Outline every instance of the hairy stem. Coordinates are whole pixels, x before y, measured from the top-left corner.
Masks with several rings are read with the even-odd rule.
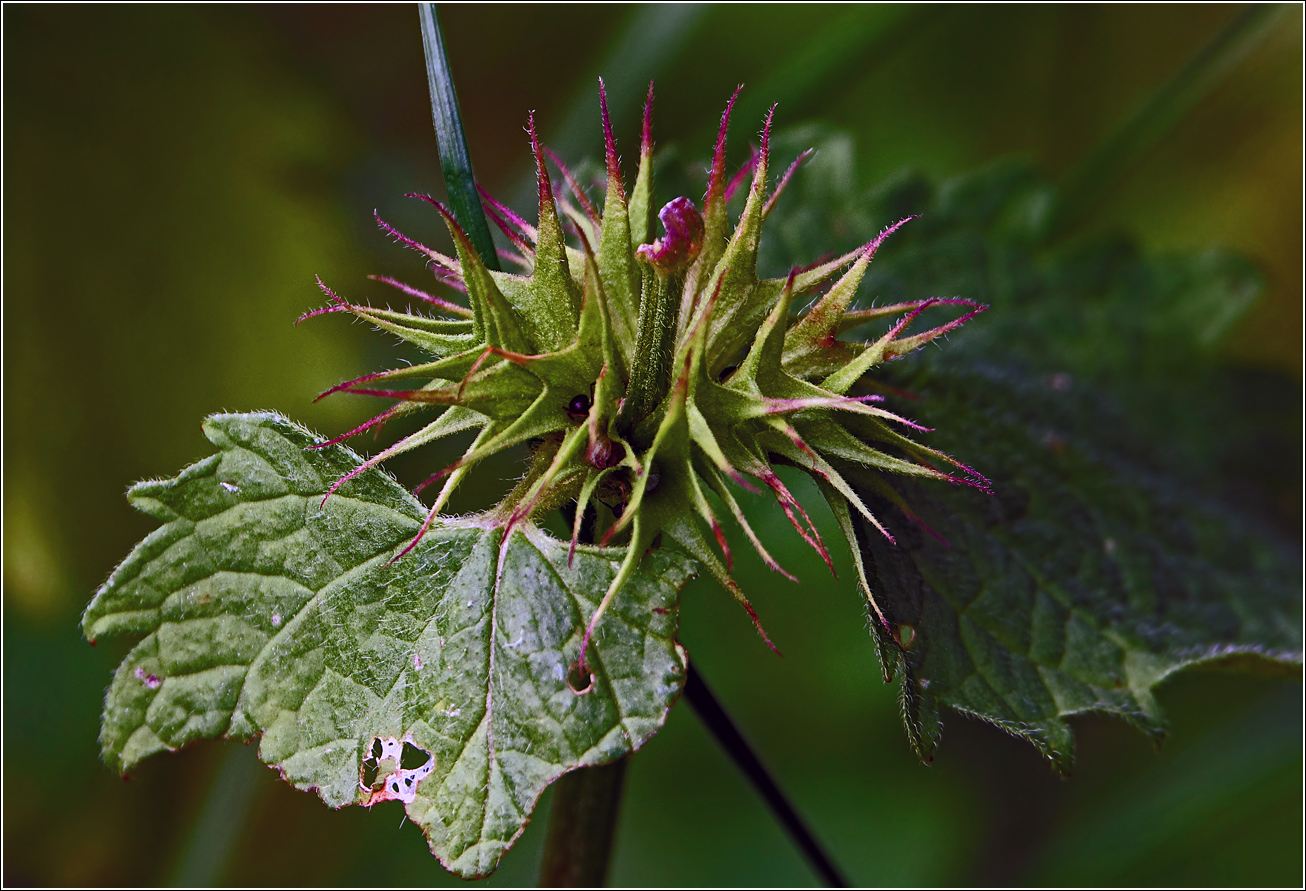
[[[672,378],[672,363],[679,310],[679,289],[673,286],[683,281],[682,277],[665,276],[646,271],[643,275],[643,286],[634,359],[631,364],[630,380],[625,400],[617,417],[618,428],[628,433],[658,406],[669,392]]]

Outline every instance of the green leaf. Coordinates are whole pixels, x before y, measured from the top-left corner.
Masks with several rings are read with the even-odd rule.
[[[1091,395],[1061,392],[1049,381],[991,367],[968,372],[923,370],[898,380],[922,395],[921,420],[944,419],[959,432],[935,440],[983,468],[993,481],[995,495],[914,484],[898,486],[914,513],[948,543],[942,544],[886,504],[877,505],[899,540],[895,548],[874,529],[862,529],[879,603],[892,623],[911,625],[916,639],[902,656],[904,713],[913,744],[923,757],[930,757],[940,734],[939,704],[983,718],[1034,743],[1063,774],[1072,767],[1073,741],[1066,717],[1093,711],[1118,715],[1159,740],[1165,724],[1152,689],[1176,670],[1207,663],[1299,674],[1301,662],[1301,581],[1296,557],[1274,530],[1214,497],[1164,465],[1164,455],[1119,430],[1119,417]]]
[[[1159,741],[1165,724],[1152,691],[1168,674],[1204,663],[1300,675],[1302,660],[1302,585],[1299,546],[1258,507],[1281,489],[1283,468],[1265,456],[1299,452],[1300,384],[1238,375],[1219,361],[1218,344],[1255,300],[1260,278],[1244,260],[1214,251],[1148,257],[1122,236],[1053,247],[1049,234],[1055,190],[1024,164],[1005,163],[936,185],[908,173],[867,192],[857,189],[851,142],[843,136],[810,129],[777,137],[781,157],[816,143],[820,150],[775,215],[762,255],[771,272],[850,246],[848,235],[919,213],[875,258],[860,290],[863,307],[931,297],[968,297],[992,309],[950,337],[944,349],[923,349],[874,373],[889,408],[935,429],[919,440],[965,462],[990,478],[994,494],[895,478],[901,506],[886,496],[883,480],[847,467],[858,491],[897,540],[896,546],[859,518],[858,535],[878,604],[898,634],[878,638],[887,673],[901,672],[904,721],[915,749],[928,759],[940,738],[943,706],[987,720],[1034,743],[1063,773],[1073,764],[1070,716],[1094,711],[1122,717]]]
[[[322,503],[329,485],[362,462],[346,447],[308,449],[323,440],[274,413],[213,415],[203,429],[221,451],[168,480],[138,484],[128,493],[134,505],[165,523],[136,547],[96,595],[83,618],[89,640],[116,633],[143,636],[118,669],[106,699],[102,740],[105,759],[124,773],[146,756],[204,738],[261,739],[260,756],[295,787],[314,790],[332,807],[399,798],[441,862],[465,877],[488,874],[521,831],[545,786],[570,769],[609,761],[642,746],[659,728],[683,684],[686,658],[674,639],[679,588],[690,577],[690,563],[660,550],[646,556],[593,637],[587,662],[594,674],[592,690],[577,694],[568,683],[586,624],[625,553],[580,547],[569,567],[567,547],[530,526],[517,526],[504,543],[502,529],[474,518],[434,525],[411,552],[391,563],[419,530],[427,511],[395,481],[375,468],[362,473]]]

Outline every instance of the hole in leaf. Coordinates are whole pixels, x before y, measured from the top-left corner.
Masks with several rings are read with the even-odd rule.
[[[365,789],[371,790],[377,788],[377,783],[379,770],[376,758],[369,757],[363,761],[362,768],[362,774],[360,780],[360,786]]]
[[[406,741],[403,745],[399,767],[404,770],[412,770],[424,766],[430,759],[430,754],[423,750]]]
[[[594,685],[594,677],[588,670],[581,667],[579,663],[575,663],[572,667],[567,677],[567,686],[579,696],[590,692]]]

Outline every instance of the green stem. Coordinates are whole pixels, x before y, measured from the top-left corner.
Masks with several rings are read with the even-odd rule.
[[[435,133],[450,208],[459,225],[463,228],[486,267],[498,271],[500,266],[479,196],[460,115],[458,102],[439,27],[434,3],[419,3],[419,11],[426,59]]]
[[[556,782],[539,882],[539,887],[600,887],[606,885],[625,773],[628,759],[624,757],[611,763],[573,771]]]
[[[1119,127],[1093,150],[1067,182],[1052,225],[1053,234],[1060,234],[1083,219],[1108,190],[1108,185],[1119,180],[1123,171],[1134,163],[1153,145],[1267,36],[1275,20],[1288,8],[1287,4],[1261,4],[1247,7]]]
[[[683,276],[664,276],[651,271],[645,266],[635,349],[627,392],[616,422],[619,430],[628,435],[660,404],[670,390],[675,339],[680,308],[679,286],[683,281]]]

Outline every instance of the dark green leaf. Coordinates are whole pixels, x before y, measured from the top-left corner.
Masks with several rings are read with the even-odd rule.
[[[903,715],[916,750],[929,758],[941,733],[940,705],[975,715],[1031,740],[1064,772],[1072,762],[1073,742],[1066,717],[1092,711],[1116,714],[1159,739],[1164,723],[1151,691],[1179,668],[1206,663],[1301,673],[1301,553],[1264,508],[1291,471],[1269,456],[1301,449],[1292,409],[1301,400],[1298,384],[1238,375],[1220,365],[1216,347],[1255,299],[1260,280],[1245,261],[1217,252],[1147,257],[1122,237],[1047,248],[1054,190],[1023,165],[1005,164],[939,185],[907,174],[868,193],[857,190],[848,138],[810,130],[788,135],[781,153],[816,143],[822,148],[777,212],[767,253],[772,272],[848,245],[848,235],[886,225],[908,214],[922,214],[880,249],[861,289],[864,304],[961,295],[993,307],[937,348],[927,348],[889,367],[878,379],[893,388],[888,407],[935,429],[924,440],[991,478],[994,494],[927,483],[891,481],[914,511],[946,544],[867,489],[864,496],[898,539],[896,548],[872,528],[860,530],[878,601],[893,623],[905,624],[906,653],[885,635],[886,670],[903,669]]]

